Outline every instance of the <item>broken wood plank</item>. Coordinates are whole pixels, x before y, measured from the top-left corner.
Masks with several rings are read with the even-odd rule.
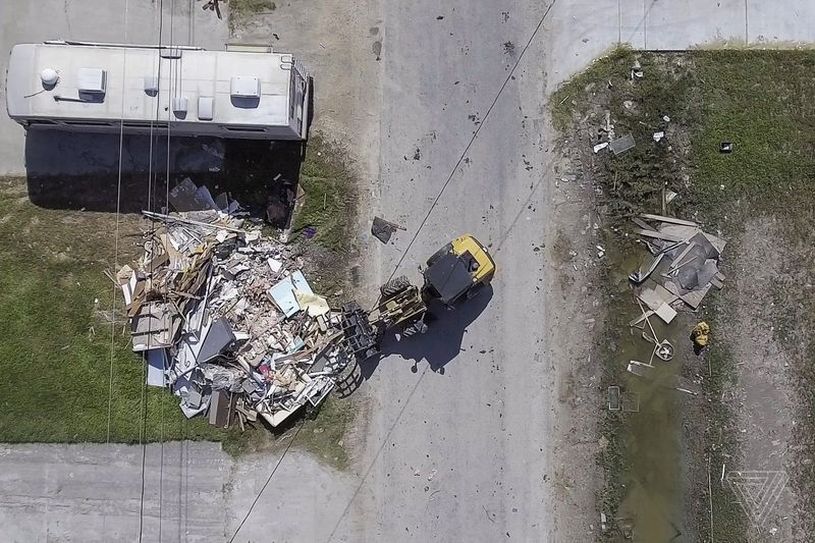
[[[629,326],[632,327],[636,326],[641,323],[649,317],[656,313],[652,310],[648,310],[643,313],[638,317],[634,319],[629,322]]]
[[[632,220],[636,225],[643,229],[656,231],[657,230],[644,221],[638,218],[634,217]]]
[[[672,320],[676,317],[677,313],[669,304],[663,303],[655,312],[666,324],[670,324]]]
[[[675,258],[671,264],[670,269],[676,268],[680,266],[683,259],[696,245],[696,242],[690,241],[685,249]]]
[[[674,224],[695,227],[699,225],[691,221],[684,220],[666,216],[662,215],[648,214],[640,214],[640,217],[650,220],[654,220],[662,222]]]
[[[724,284],[720,281],[714,277],[710,280],[710,284],[719,290],[723,289]]]
[[[639,284],[645,281],[659,264],[666,254],[663,252],[652,258],[650,263],[645,268],[643,272],[643,265],[637,270],[629,274],[629,278],[633,283]]]
[[[633,233],[643,236],[660,239],[668,241],[675,242],[685,241],[687,239],[684,237],[652,230],[636,229]]]
[[[711,286],[710,283],[703,288],[694,290],[684,295],[679,297],[694,310],[698,308]]]
[[[707,233],[703,233],[704,237],[709,241],[716,251],[720,254],[722,253],[726,244],[726,241],[716,236]]]
[[[658,231],[661,233],[679,237],[684,241],[688,241],[701,232],[700,228],[685,225],[663,224]]]

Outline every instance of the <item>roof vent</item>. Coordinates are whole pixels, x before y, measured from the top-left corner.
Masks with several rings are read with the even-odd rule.
[[[182,119],[186,117],[188,109],[188,98],[184,96],[173,97],[172,103],[173,111],[176,117]]]
[[[231,78],[230,95],[234,98],[260,99],[261,93],[260,82],[258,78],[253,76],[236,76]]]
[[[59,80],[59,76],[56,70],[49,68],[45,68],[40,72],[40,76],[43,87],[50,90],[55,87]]]
[[[213,120],[214,112],[214,101],[213,97],[200,96],[198,99],[198,116],[199,120],[207,120],[205,121]]]
[[[80,94],[105,94],[106,88],[106,71],[99,68],[79,68],[78,73],[78,90]]]
[[[144,77],[144,90],[147,95],[154,97],[158,95],[159,89],[159,85],[158,78],[153,75]]]

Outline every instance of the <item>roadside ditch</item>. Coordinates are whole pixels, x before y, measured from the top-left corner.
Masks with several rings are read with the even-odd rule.
[[[602,539],[610,541],[762,541],[768,534],[783,540],[808,541],[813,482],[813,401],[812,290],[814,262],[811,228],[813,191],[804,188],[815,173],[813,158],[812,53],[800,51],[723,51],[654,54],[619,48],[561,87],[551,99],[553,119],[562,136],[560,144],[578,178],[559,181],[585,184],[584,198],[597,212],[601,243],[593,250],[604,294],[602,326],[594,331],[596,350],[604,368],[595,399],[603,409],[598,422],[602,442],[598,458],[606,479],[598,500]],[[668,326],[655,319],[655,334],[675,346],[674,358],[646,377],[627,371],[629,360],[648,361],[651,346],[629,322],[640,313],[628,274],[640,266],[649,237],[638,233],[642,213],[670,216],[702,224],[705,232],[728,242],[718,261],[722,290],[710,289],[695,313],[678,303],[679,316]],[[710,344],[697,355],[688,335],[702,320],[711,327]],[[608,410],[609,389],[629,394],[630,409]],[[629,134],[635,146],[616,154],[602,143],[615,147]],[[665,272],[658,266],[652,277]]]

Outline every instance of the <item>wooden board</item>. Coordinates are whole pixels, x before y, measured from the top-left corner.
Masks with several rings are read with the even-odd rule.
[[[683,251],[675,258],[671,264],[670,269],[674,269],[681,265],[682,260],[688,253],[692,248],[696,246],[695,242],[691,241]]]
[[[689,221],[675,218],[661,215],[649,214],[641,214],[640,217],[650,220],[655,220],[668,223],[680,225],[696,227],[699,224]]]
[[[678,242],[686,240],[684,237],[664,233],[653,230],[637,229],[633,233],[643,236],[660,239],[669,241],[674,242]]]
[[[690,292],[680,297],[682,300],[692,308],[696,310],[701,303],[703,299],[711,287],[710,283],[704,287]]]
[[[651,226],[644,221],[640,219],[635,217],[636,218],[632,218],[632,221],[638,226],[643,229],[656,231],[656,229]]]
[[[677,313],[669,304],[663,303],[655,312],[666,324],[670,324],[672,320],[676,317]]]

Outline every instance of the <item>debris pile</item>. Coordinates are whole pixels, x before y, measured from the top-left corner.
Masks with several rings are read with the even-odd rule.
[[[703,231],[697,223],[662,215],[643,214],[631,220],[639,227],[634,231],[651,253],[636,270],[629,274],[629,278],[635,287],[635,298],[640,310],[640,315],[629,322],[629,326],[643,329],[642,338],[654,345],[651,357],[647,363],[631,360],[626,367],[629,372],[642,377],[650,377],[655,357],[668,363],[674,356],[674,346],[666,339],[659,339],[651,320],[655,316],[669,326],[677,314],[677,310],[687,307],[695,312],[711,288],[722,289],[725,277],[718,269],[721,255],[726,243],[723,239]],[[683,386],[674,386],[678,390],[692,394],[697,394]],[[706,332],[703,345],[707,344]]]
[[[640,219],[633,219],[639,228],[634,232],[645,239],[645,243],[654,258],[629,276],[634,283],[641,283],[650,276],[661,262],[669,263],[667,269],[661,276],[665,281],[652,288],[645,288],[639,295],[640,300],[669,324],[673,313],[664,308],[679,299],[692,309],[696,310],[711,287],[722,289],[725,277],[718,270],[719,259],[726,243],[723,239],[705,232],[694,222],[657,215],[643,214]],[[652,226],[643,219],[659,223],[656,227]]]
[[[168,387],[180,398],[180,408],[187,417],[208,413],[210,424],[227,428],[236,418],[241,427],[261,417],[275,427],[305,404],[318,405],[334,387],[334,377],[342,370],[349,359],[341,341],[340,313],[332,312],[325,298],[315,294],[300,269],[302,263],[282,244],[262,236],[262,228],[225,195],[212,198],[208,190],[185,180],[169,199],[178,212],[167,214],[143,212],[152,221],[144,242],[144,255],[132,266],[123,266],[115,277],[122,290],[131,327],[133,351],[144,353],[148,365],[147,384]]]

